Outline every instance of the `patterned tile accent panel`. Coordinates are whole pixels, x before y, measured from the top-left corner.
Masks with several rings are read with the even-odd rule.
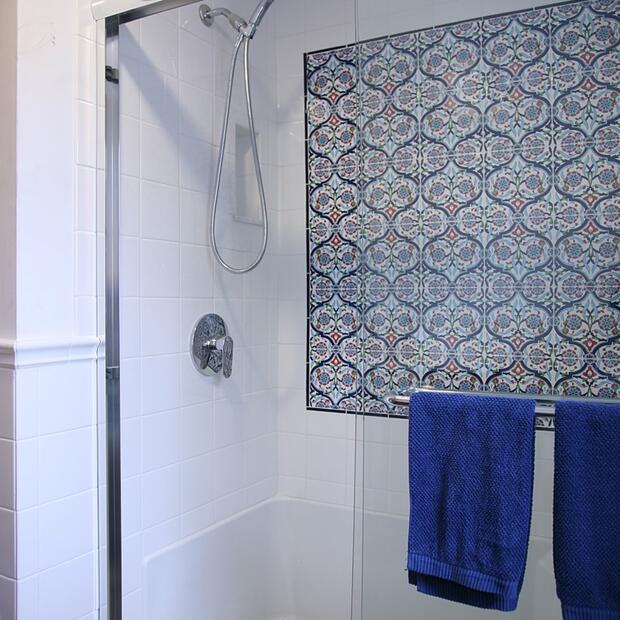
[[[306,55],[306,91],[308,212],[308,407],[318,409],[387,413],[384,396],[425,385],[452,389],[620,398],[620,2],[591,0],[557,5],[378,39]]]

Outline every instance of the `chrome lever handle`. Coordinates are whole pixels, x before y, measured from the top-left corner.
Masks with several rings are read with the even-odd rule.
[[[200,364],[201,369],[205,371],[208,367],[217,373],[221,368],[221,360],[217,354],[219,352],[214,341],[209,341],[202,344],[201,352],[202,356]]]

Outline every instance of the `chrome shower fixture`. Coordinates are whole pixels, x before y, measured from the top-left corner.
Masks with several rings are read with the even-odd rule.
[[[226,17],[232,27],[239,33],[234,46],[229,73],[220,144],[211,214],[210,238],[213,251],[219,264],[230,272],[240,274],[248,273],[260,264],[266,250],[268,239],[268,217],[266,200],[257,144],[251,95],[249,51],[250,42],[254,35],[266,12],[274,0],[262,0],[247,21],[224,7],[212,9],[204,4],[199,7],[199,15],[202,22],[208,27],[212,25],[216,17],[221,16]],[[216,233],[216,218],[230,114],[231,102],[236,65],[239,51],[243,45],[245,96],[246,106],[252,153],[260,202],[263,225],[262,245],[257,258],[247,267],[237,268],[230,265],[224,260],[218,248]]]
[[[206,26],[211,26],[217,16],[223,16],[227,18],[231,26],[238,32],[245,37],[249,38],[253,37],[265,14],[274,0],[262,0],[247,21],[238,15],[227,9],[222,7],[212,8],[204,4],[199,7],[199,14],[202,21]]]

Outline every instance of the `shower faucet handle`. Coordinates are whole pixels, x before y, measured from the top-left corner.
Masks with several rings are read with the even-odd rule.
[[[216,373],[220,371],[222,365],[221,358],[221,354],[218,350],[215,341],[207,341],[202,344],[201,351],[202,359],[200,365],[202,370],[206,370],[208,366]]]
[[[203,374],[209,376],[217,375],[221,372],[228,379],[232,374],[233,346],[233,340],[228,334],[225,322],[218,314],[207,314],[198,321],[193,332],[191,346],[192,359],[196,369]],[[217,346],[221,344],[221,349]]]

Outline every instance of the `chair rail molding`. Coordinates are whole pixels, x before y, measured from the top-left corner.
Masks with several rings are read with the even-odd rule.
[[[13,369],[84,360],[94,360],[103,355],[103,338],[94,337],[73,337],[39,340],[20,340],[0,339],[0,368],[8,368]]]

